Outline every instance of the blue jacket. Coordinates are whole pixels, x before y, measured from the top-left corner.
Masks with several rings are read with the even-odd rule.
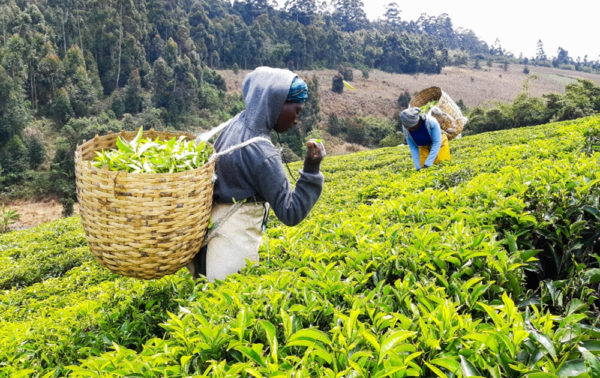
[[[433,165],[442,145],[442,133],[441,128],[437,120],[433,116],[425,115],[425,126],[432,140],[431,148],[428,156],[424,164],[425,167],[429,167]],[[403,127],[403,132],[408,144],[415,168],[419,171],[421,169],[420,160],[419,149],[407,128]]]
[[[230,203],[247,199],[268,202],[280,221],[289,226],[295,225],[305,218],[317,201],[321,194],[324,180],[323,174],[317,169],[309,169],[305,166],[294,188],[289,183],[280,154],[273,144],[266,141],[260,141],[217,158],[215,167],[217,178],[214,188],[214,201],[222,203]],[[270,140],[270,133],[275,126],[279,115],[286,100],[292,81],[297,75],[288,70],[265,67],[259,67],[247,75],[242,85],[242,92],[246,106],[245,110],[235,116],[221,133],[214,145],[217,153],[255,137],[263,137]]]

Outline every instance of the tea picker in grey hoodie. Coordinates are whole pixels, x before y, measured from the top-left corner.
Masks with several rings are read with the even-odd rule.
[[[221,152],[260,136],[257,141],[218,157],[215,166],[217,179],[214,186],[212,220],[216,223],[221,219],[226,218],[219,227],[217,234],[194,258],[188,267],[194,278],[203,273],[211,281],[222,279],[246,266],[246,259],[255,262],[259,260],[258,250],[262,239],[262,225],[264,216],[268,209],[263,203],[268,203],[279,220],[286,225],[294,226],[306,217],[321,195],[324,178],[319,169],[320,163],[326,153],[322,143],[312,140],[308,142],[304,165],[296,185],[292,188],[287,178],[280,153],[271,142],[270,135],[271,129],[281,134],[293,127],[308,95],[306,84],[292,72],[288,70],[259,66],[245,77],[242,87],[243,96],[246,106],[245,110],[233,117],[217,139],[214,145],[217,152]],[[245,202],[231,216],[225,217],[233,203]]]

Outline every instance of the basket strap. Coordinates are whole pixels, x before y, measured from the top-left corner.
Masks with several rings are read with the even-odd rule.
[[[208,244],[210,240],[214,238],[217,234],[218,230],[224,222],[240,208],[245,202],[245,201],[235,203],[219,221],[215,223],[215,226],[208,232],[202,247]],[[271,144],[273,143],[270,140],[264,137],[256,137],[248,140],[242,143],[232,146],[225,150],[218,153],[214,154],[209,158],[209,162],[219,157],[227,154],[251,144],[261,141],[265,141]]]
[[[222,123],[218,126],[206,132],[200,134],[196,137],[195,142],[197,144],[201,142],[205,142],[221,131],[227,126],[230,124],[231,120]]]
[[[244,204],[244,201],[236,203],[228,209],[227,213],[217,222],[215,222],[214,227],[208,232],[204,241],[202,247],[206,246],[218,233],[218,231],[222,225],[229,218]]]
[[[242,148],[253,143],[259,142],[260,141],[264,141],[268,143],[272,144],[271,140],[265,137],[255,137],[236,145],[230,147],[218,153],[214,154],[209,158],[209,162],[219,157],[230,153],[234,151]]]

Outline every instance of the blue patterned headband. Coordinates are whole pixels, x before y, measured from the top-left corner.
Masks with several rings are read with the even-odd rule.
[[[292,82],[288,95],[286,100],[290,102],[302,103],[306,102],[308,95],[308,90],[307,85],[304,80],[298,77],[295,77]]]

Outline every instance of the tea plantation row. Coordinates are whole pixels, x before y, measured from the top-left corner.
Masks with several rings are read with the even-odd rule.
[[[77,216],[0,236],[0,373],[5,376],[245,376],[346,377],[465,376],[510,377],[600,376],[599,222],[600,218],[600,116],[573,121],[477,135],[451,141],[452,162],[415,172],[406,145],[329,158],[321,165],[326,178],[324,193],[309,217],[297,227],[287,228],[271,217],[266,239],[261,247],[261,263],[219,282],[192,281],[186,269],[156,281],[141,281],[114,275],[93,261]]]

